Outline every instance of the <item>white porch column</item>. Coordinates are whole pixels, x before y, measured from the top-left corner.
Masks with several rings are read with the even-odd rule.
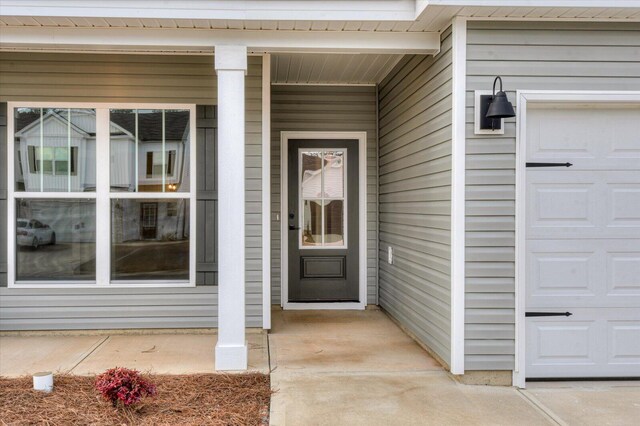
[[[218,84],[218,229],[218,291],[218,339],[215,352],[215,370],[245,370],[247,366],[247,344],[245,338],[245,76],[247,69],[247,50],[245,46],[225,46],[215,46],[215,66]]]

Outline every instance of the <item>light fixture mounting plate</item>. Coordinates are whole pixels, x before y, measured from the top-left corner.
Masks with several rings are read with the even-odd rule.
[[[494,123],[492,130],[492,119],[485,118],[488,108],[493,96],[491,90],[476,90],[474,93],[474,134],[481,135],[503,135],[505,131],[504,128],[504,119],[493,119]]]
[[[500,130],[502,127],[502,119],[497,119],[487,118],[486,115],[490,105],[493,99],[493,95],[480,95],[480,130]]]

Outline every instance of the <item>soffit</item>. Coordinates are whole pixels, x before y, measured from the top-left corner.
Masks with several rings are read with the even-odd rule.
[[[417,19],[413,19],[323,20],[321,14],[317,20],[264,20],[252,19],[248,20],[210,19],[194,19],[107,17],[45,16],[18,16],[0,15],[0,26],[74,27],[117,28],[179,28],[202,29],[326,31],[393,32],[423,32],[440,31],[449,23],[454,16],[462,16],[477,19],[530,19],[593,20],[640,21],[640,7],[500,7],[490,6],[466,7],[445,5],[428,5]]]

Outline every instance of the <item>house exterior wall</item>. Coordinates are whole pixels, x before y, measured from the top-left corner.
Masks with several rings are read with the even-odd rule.
[[[441,35],[441,52],[434,56],[406,56],[382,82],[379,89],[380,156],[379,161],[380,178],[379,195],[380,207],[379,304],[420,341],[449,364],[451,357],[451,241],[452,101],[452,39],[450,27]],[[388,247],[393,248],[393,263],[388,262]]]
[[[490,90],[495,75],[501,75],[508,96],[515,106],[517,90],[640,90],[640,27],[636,24],[614,23],[512,22],[497,21],[491,22],[469,21],[467,37],[466,150],[466,283],[465,370],[510,370],[514,368],[515,337],[515,264],[515,119],[506,120],[505,135],[474,135],[474,90]]]
[[[196,288],[123,288],[33,289],[7,288],[6,263],[6,173],[0,173],[0,240],[0,329],[7,330],[52,329],[217,327],[217,284],[215,236],[216,219],[215,210],[215,107],[199,107],[197,113],[196,155],[198,164],[197,205],[192,208],[197,211]],[[30,53],[0,53],[0,164],[6,164],[6,101],[185,103],[200,105],[213,105],[217,103],[216,77],[211,56],[56,54]],[[262,57],[250,56],[246,83],[246,206],[246,309],[247,327],[262,327],[262,228],[261,223]]]
[[[280,170],[280,139],[282,131],[367,131],[367,304],[377,304],[377,175],[377,135],[376,112],[376,88],[372,86],[281,86],[274,85],[271,92],[271,166],[271,203],[272,219],[271,230],[272,292],[272,304],[280,305],[281,299],[281,251],[280,222],[275,220],[275,215],[280,213],[280,187],[281,183]]]

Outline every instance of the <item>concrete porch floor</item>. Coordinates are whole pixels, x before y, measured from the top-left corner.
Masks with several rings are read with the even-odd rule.
[[[585,425],[635,425],[640,416],[640,382],[581,382],[533,383],[524,391],[509,387],[475,386],[458,383],[431,357],[379,310],[355,311],[273,311],[273,331],[268,335],[261,333],[248,333],[250,369],[270,373],[274,391],[271,407],[271,425],[460,425],[546,425],[550,424]],[[84,333],[28,333],[24,335],[5,335],[0,337],[0,376],[18,376],[44,370],[77,374],[93,374],[117,365],[158,373],[172,374],[213,372],[215,332],[179,332],[157,331],[134,334]]]
[[[41,371],[82,375],[90,375],[99,373],[116,366],[124,366],[146,372],[165,374],[214,373],[214,349],[217,339],[215,332],[149,331],[130,333],[119,331],[112,333],[84,331],[80,332],[33,332],[0,336],[0,376],[13,377],[32,374]],[[249,349],[249,370],[269,373],[267,334],[260,332],[246,333]]]

